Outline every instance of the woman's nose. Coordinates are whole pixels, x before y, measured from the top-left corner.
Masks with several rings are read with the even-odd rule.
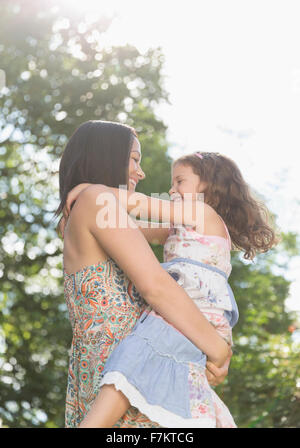
[[[143,180],[146,176],[142,169],[140,167],[137,172],[138,177],[139,175],[140,180]]]

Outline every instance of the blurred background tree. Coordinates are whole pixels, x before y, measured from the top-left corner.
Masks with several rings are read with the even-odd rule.
[[[296,235],[292,233],[282,235],[282,243],[267,254],[259,254],[255,260],[255,264],[241,262],[241,255],[235,254],[232,261],[233,268],[229,281],[234,292],[239,309],[240,316],[237,324],[233,330],[233,338],[234,342],[233,353],[229,374],[225,383],[217,387],[216,391],[229,407],[239,426],[244,427],[266,427],[270,428],[287,427],[299,427],[300,407],[300,363],[299,359],[300,347],[299,341],[293,338],[294,327],[293,323],[297,323],[297,314],[287,313],[284,304],[289,292],[290,282],[284,278],[284,274],[289,268],[288,260],[299,253],[299,242]]]
[[[103,45],[103,36],[111,24],[108,18],[93,19],[71,14],[54,0],[2,0],[0,6],[0,67],[6,73],[6,87],[0,91],[0,192],[1,196],[0,225],[0,418],[4,427],[62,427],[64,423],[64,410],[68,363],[68,352],[72,336],[63,294],[62,261],[62,240],[57,236],[52,218],[59,201],[57,172],[60,158],[67,140],[81,123],[90,119],[118,121],[134,126],[139,135],[143,152],[142,165],[147,177],[139,186],[139,191],[149,194],[153,192],[167,192],[169,188],[171,160],[167,151],[166,126],[156,114],[156,106],[162,101],[168,101],[162,71],[164,59],[160,49],[150,49],[142,54],[133,46],[109,47]],[[279,264],[277,254],[291,258],[299,252],[296,235],[286,234],[277,250],[258,256],[256,265],[243,262],[238,254],[233,254],[233,270],[230,280],[242,315],[234,331],[235,347],[228,380],[216,389],[229,406],[239,426],[297,426],[300,417],[299,400],[299,347],[288,331],[297,318],[284,310],[284,302],[288,294],[289,282],[283,277],[289,263]],[[162,247],[153,247],[158,258],[162,262]]]

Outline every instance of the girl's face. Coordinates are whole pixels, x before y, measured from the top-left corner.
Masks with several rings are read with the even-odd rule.
[[[128,190],[131,191],[135,191],[136,186],[138,182],[146,177],[144,172],[142,170],[140,165],[141,161],[141,149],[139,141],[136,137],[134,137],[132,146],[131,148],[129,164],[128,179]]]
[[[184,194],[187,193],[193,194],[192,199],[196,199],[196,194],[204,192],[206,187],[206,183],[200,181],[200,177],[194,173],[192,167],[188,165],[184,165],[179,163],[172,166],[172,186],[170,190],[169,189],[169,194],[173,200],[181,200],[184,198]],[[187,199],[191,199],[190,195]]]

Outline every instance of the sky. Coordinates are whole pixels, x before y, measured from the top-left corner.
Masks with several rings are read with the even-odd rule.
[[[300,232],[300,194],[299,170],[300,128],[299,124],[300,108],[300,51],[299,0],[184,0],[154,0],[150,2],[138,0],[86,0],[80,3],[69,0],[58,0],[72,9],[76,8],[93,20],[96,14],[116,15],[109,30],[103,38],[103,46],[134,44],[142,53],[151,47],[161,47],[165,60],[163,72],[165,89],[169,92],[171,104],[158,106],[157,113],[168,127],[169,152],[172,157],[195,151],[217,151],[233,159],[238,165],[246,181],[264,196],[269,207],[276,214],[279,227],[284,231]],[[288,308],[300,310],[300,256],[291,261],[289,271],[286,277],[293,281],[287,303]]]

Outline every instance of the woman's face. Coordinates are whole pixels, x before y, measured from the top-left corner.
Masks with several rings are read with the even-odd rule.
[[[179,199],[179,200],[184,198],[184,194],[187,193],[194,194],[203,192],[205,190],[206,184],[200,181],[199,176],[193,172],[192,166],[176,163],[172,168],[172,186],[169,191],[169,195],[173,196],[173,200]]]
[[[139,141],[136,137],[134,137],[132,146],[131,148],[129,164],[128,181],[128,190],[131,191],[135,191],[136,186],[138,182],[146,177],[144,172],[142,170],[140,165],[141,161],[141,147]]]

